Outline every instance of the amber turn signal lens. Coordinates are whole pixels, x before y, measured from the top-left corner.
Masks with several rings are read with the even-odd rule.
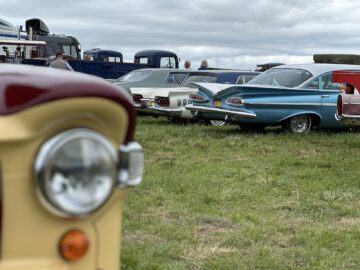
[[[78,229],[72,229],[64,234],[61,238],[59,244],[59,250],[60,254],[65,260],[70,261],[74,261],[78,260],[84,256],[87,252],[89,246],[89,242],[88,238],[84,232]]]

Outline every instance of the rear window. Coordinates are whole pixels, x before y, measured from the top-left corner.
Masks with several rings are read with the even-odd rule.
[[[169,74],[166,80],[168,84],[169,83],[175,84],[177,85],[181,85],[181,84],[184,80],[188,74],[186,73],[169,73]]]
[[[255,76],[256,78],[256,75],[240,75],[236,82],[236,84],[245,84],[252,80]]]
[[[135,70],[137,71],[133,71],[117,79],[116,81],[123,81],[130,82],[139,81],[144,79],[149,76],[152,72],[153,71],[147,70]]]
[[[279,68],[277,69],[271,69],[259,75],[249,82],[249,84],[255,84],[266,85],[286,87],[293,88],[298,86],[312,77],[311,73],[305,70],[299,69],[283,69]]]
[[[192,84],[193,82],[208,83],[216,83],[217,79],[215,76],[207,75],[190,75],[183,83],[182,87],[188,87],[195,88],[194,84],[193,86]]]

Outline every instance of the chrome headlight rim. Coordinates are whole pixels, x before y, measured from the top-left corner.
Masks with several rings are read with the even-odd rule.
[[[41,203],[47,210],[56,215],[65,218],[77,218],[75,219],[85,218],[103,206],[111,196],[115,188],[118,184],[118,180],[117,178],[118,172],[117,168],[118,164],[118,157],[116,148],[113,145],[107,138],[100,133],[94,130],[85,128],[75,128],[63,132],[50,138],[41,145],[35,159],[34,168],[34,173],[35,191]],[[88,139],[100,144],[105,149],[112,161],[114,170],[113,169],[112,178],[111,189],[104,200],[93,209],[77,213],[66,210],[53,199],[51,197],[46,188],[46,183],[50,174],[50,168],[48,167],[51,163],[54,156],[60,148],[71,141],[79,139]]]

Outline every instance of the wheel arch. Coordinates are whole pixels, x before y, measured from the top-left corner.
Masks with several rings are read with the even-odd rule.
[[[300,112],[294,113],[283,118],[280,122],[282,124],[286,123],[289,119],[295,116],[304,115],[309,115],[313,124],[311,125],[315,126],[319,126],[322,120],[322,119],[321,115],[315,112],[311,111],[304,111]]]

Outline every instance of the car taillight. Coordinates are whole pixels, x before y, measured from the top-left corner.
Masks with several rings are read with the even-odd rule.
[[[342,115],[342,110],[343,106],[342,97],[340,94],[337,99],[337,115],[340,116]]]
[[[144,97],[140,94],[135,94],[134,93],[133,98],[134,103],[141,103],[141,99]]]
[[[243,101],[240,97],[232,97],[228,98],[225,102],[227,104],[235,106],[242,106],[244,102]]]
[[[207,98],[206,100],[203,96],[196,94],[190,94],[189,97],[191,100],[199,102],[203,102],[207,100]]]
[[[170,99],[167,97],[155,97],[155,102],[158,106],[169,107],[170,105]]]

